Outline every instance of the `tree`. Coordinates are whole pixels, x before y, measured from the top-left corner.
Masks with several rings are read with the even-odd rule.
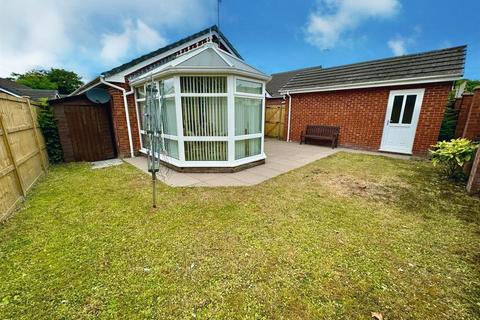
[[[69,71],[62,69],[58,69],[52,68],[48,73],[48,78],[51,82],[56,84],[58,89],[59,93],[64,94],[69,94],[79,88],[83,83],[80,76],[73,71]]]
[[[45,70],[30,70],[23,74],[13,73],[12,74],[13,79],[18,83],[19,83],[34,89],[50,89],[54,90],[57,89],[57,85],[49,80],[48,76],[48,72]]]
[[[81,76],[72,71],[68,71],[63,69],[52,68],[49,70],[30,70],[23,74],[12,73],[13,80],[34,89],[47,89],[58,90],[62,94],[70,94],[82,85]]]
[[[480,80],[461,79],[461,80],[456,81],[455,85],[455,89],[459,87],[463,82],[466,82],[465,91],[468,92],[473,92],[474,88],[478,86],[480,86]]]

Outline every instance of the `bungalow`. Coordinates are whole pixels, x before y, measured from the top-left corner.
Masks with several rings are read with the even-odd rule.
[[[231,171],[265,162],[263,130],[264,116],[265,83],[271,80],[269,76],[247,64],[236,50],[216,26],[214,26],[103,73],[98,77],[75,91],[69,98],[54,101],[53,105],[85,106],[87,99],[104,105],[108,101],[101,90],[111,97],[109,112],[102,114],[111,114],[113,126],[112,130],[117,152],[108,152],[122,157],[132,157],[140,153],[148,154],[149,150],[145,121],[146,96],[153,91],[161,106],[161,116],[163,123],[162,140],[166,149],[159,157],[165,164],[182,171]],[[75,149],[75,144],[67,140],[76,135],[71,132],[63,135],[60,131],[61,138],[66,137],[62,143],[65,151]],[[59,118],[67,118],[63,107],[58,107]],[[89,132],[77,132],[79,136]],[[70,130],[75,130],[73,123]],[[69,126],[61,126],[63,130]]]
[[[0,78],[0,91],[15,97],[28,97],[31,99],[36,101],[42,98],[49,99],[53,99],[61,97],[57,90],[37,89],[33,89],[29,87],[24,85],[5,78]]]
[[[466,45],[445,49],[330,68],[311,68],[290,73],[291,77],[277,92],[269,92],[273,99],[278,99],[279,95],[283,96],[287,110],[284,123],[287,141],[300,141],[301,132],[309,124],[331,125],[340,127],[339,144],[346,147],[406,154],[423,155],[427,153],[429,147],[437,141],[447,99],[454,82],[463,76],[466,51]],[[273,75],[272,83],[278,82],[277,76]]]

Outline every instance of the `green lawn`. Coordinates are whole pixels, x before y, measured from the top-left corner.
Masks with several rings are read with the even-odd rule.
[[[467,196],[462,187],[443,181],[428,162],[408,161],[357,154],[339,153],[253,187],[233,188],[173,188],[161,185],[158,190],[159,210],[150,209],[150,181],[148,176],[127,165],[92,171],[87,165],[62,165],[52,167],[50,174],[33,191],[17,214],[0,228],[0,319],[140,318],[157,319],[209,318],[228,319],[369,319],[372,312],[381,312],[385,319],[480,319],[480,199]]]

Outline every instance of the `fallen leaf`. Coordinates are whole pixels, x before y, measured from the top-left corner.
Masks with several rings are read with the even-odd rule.
[[[376,312],[372,312],[371,315],[373,319],[379,320],[383,320],[383,316],[382,313]]]

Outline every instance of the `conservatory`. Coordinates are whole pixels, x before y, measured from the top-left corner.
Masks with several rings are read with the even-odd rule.
[[[264,151],[264,100],[265,84],[270,77],[247,64],[242,60],[222,50],[214,43],[207,43],[133,79],[129,79],[131,86],[135,88],[135,98],[142,153],[149,154],[149,143],[145,121],[146,107],[149,99],[159,99],[160,117],[162,126],[161,137],[163,150],[156,155],[166,165],[180,171],[204,172],[234,172],[244,168],[264,163],[266,157]]]

